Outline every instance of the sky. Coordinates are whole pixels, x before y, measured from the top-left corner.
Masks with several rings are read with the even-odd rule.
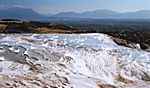
[[[121,12],[125,12],[141,10],[150,10],[150,0],[0,0],[0,9],[2,9],[10,7],[18,7],[31,8],[36,11],[43,14],[53,14],[61,12],[70,12],[68,11],[80,12],[96,10],[101,9],[108,9]]]

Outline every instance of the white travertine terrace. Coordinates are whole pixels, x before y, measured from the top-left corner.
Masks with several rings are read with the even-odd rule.
[[[102,34],[1,34],[0,37],[0,86],[5,88],[9,87],[30,88],[41,88],[45,87],[52,88],[108,88],[150,88],[150,52],[128,48],[123,46],[120,46],[113,42],[113,41],[109,36]]]

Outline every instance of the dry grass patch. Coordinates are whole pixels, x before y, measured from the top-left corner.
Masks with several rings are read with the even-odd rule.
[[[61,33],[59,34],[64,33],[71,33],[71,31],[65,30],[58,30],[60,29],[51,30],[51,29],[44,27],[40,28],[33,29],[33,30],[38,31],[40,33],[47,33],[45,34],[54,33]]]
[[[0,30],[5,30],[6,29],[7,25],[1,24],[0,25]]]

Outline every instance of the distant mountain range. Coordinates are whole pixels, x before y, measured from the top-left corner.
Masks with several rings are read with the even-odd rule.
[[[102,10],[89,11],[81,13],[69,12],[63,12],[52,16],[52,17],[67,18],[89,18],[104,19],[150,19],[150,10],[142,10],[134,12],[128,12],[122,13],[114,11],[101,9]]]
[[[26,8],[14,7],[12,8],[11,8],[4,10],[0,10],[0,19],[12,19],[10,18],[17,19],[39,19],[44,17],[40,14],[31,9]]]
[[[45,15],[37,13],[37,12],[31,9],[26,8],[14,7],[12,8],[11,8],[4,10],[0,10],[0,19],[25,19],[34,20],[39,19],[44,20],[42,19],[58,18],[86,18],[103,19],[150,19],[150,10],[142,10],[134,12],[128,12],[122,13],[110,10],[104,9],[97,10],[93,11],[87,11],[82,13],[70,12],[63,12],[56,14],[52,15],[51,13],[50,15],[46,14]]]

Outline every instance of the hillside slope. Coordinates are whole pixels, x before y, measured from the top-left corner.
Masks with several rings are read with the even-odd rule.
[[[1,20],[0,23],[0,33],[69,33],[73,31],[73,30],[74,29],[69,26],[64,25],[62,24],[58,24],[45,22],[29,21],[24,21],[12,19],[3,19],[5,20]]]

